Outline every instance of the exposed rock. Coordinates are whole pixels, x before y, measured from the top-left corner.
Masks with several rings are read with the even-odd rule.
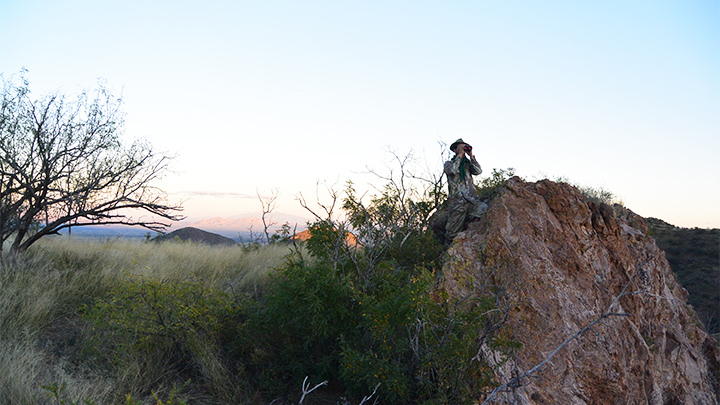
[[[444,287],[451,295],[490,294],[502,297],[508,308],[507,331],[522,345],[513,358],[495,373],[498,385],[508,381],[515,372],[522,374],[541,362],[566,340],[606,312],[613,301],[625,291],[619,299],[611,312],[624,315],[611,315],[566,345],[532,378],[522,380],[523,385],[495,397],[492,403],[550,404],[717,404],[719,349],[716,341],[707,335],[691,307],[686,305],[688,293],[676,282],[663,253],[648,234],[648,226],[645,220],[624,207],[588,204],[574,187],[546,180],[528,184],[517,177],[508,181],[506,190],[493,200],[484,218],[470,224],[468,230],[458,235],[448,251],[450,258],[444,269]]]
[[[295,241],[304,242],[308,240],[312,237],[310,229],[307,229],[303,231],[292,236],[290,239]],[[361,245],[360,242],[354,234],[350,232],[346,232],[345,242],[348,246],[353,247],[357,247]]]
[[[180,241],[210,245],[233,246],[238,244],[237,242],[229,238],[214,233],[208,232],[192,227],[185,227],[164,235],[159,236],[153,239],[154,242],[175,241],[176,239]]]

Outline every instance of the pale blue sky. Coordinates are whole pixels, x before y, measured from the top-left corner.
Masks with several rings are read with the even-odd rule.
[[[7,76],[25,67],[35,95],[58,89],[72,93],[103,78],[125,95],[128,137],[147,137],[157,148],[177,155],[172,167],[178,172],[161,183],[174,199],[186,199],[186,213],[192,220],[216,216],[233,217],[260,208],[254,193],[280,188],[279,212],[304,213],[293,198],[299,191],[312,199],[317,181],[363,180],[359,173],[368,165],[381,166],[387,145],[404,155],[411,147],[439,170],[438,141],[449,143],[460,137],[473,144],[486,175],[494,168],[514,167],[526,179],[563,176],[575,182],[611,190],[639,215],[658,217],[678,226],[720,227],[720,4],[716,1],[545,1],[541,2],[459,1],[454,2],[207,1],[0,1],[0,72]]]

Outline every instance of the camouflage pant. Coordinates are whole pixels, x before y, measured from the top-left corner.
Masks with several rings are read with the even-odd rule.
[[[450,243],[458,233],[465,229],[466,222],[470,219],[475,218],[479,218],[488,208],[487,204],[479,201],[476,203],[469,201],[461,197],[459,198],[454,198],[448,201],[448,219],[445,230],[445,238],[447,243]]]

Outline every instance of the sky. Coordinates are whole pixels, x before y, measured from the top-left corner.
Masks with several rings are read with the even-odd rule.
[[[70,1],[0,0],[0,72],[6,78],[25,67],[33,95],[57,91],[73,94],[96,85],[99,78],[123,96],[127,139],[147,139],[156,149],[174,156],[170,172],[158,184],[174,202],[182,201],[189,221],[215,217],[233,218],[261,210],[258,198],[279,190],[276,211],[311,218],[296,200],[299,192],[311,203],[320,189],[320,199],[327,202],[326,186],[341,190],[348,179],[356,182],[360,194],[383,182],[366,171],[387,172],[392,156],[412,153],[422,167],[439,173],[444,156],[441,147],[461,138],[472,145],[486,177],[495,168],[512,168],[527,180],[563,177],[577,184],[611,191],[636,213],[684,227],[720,228],[720,2],[714,1],[391,1]]]

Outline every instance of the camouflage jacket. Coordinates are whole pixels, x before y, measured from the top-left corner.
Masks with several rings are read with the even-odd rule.
[[[444,172],[447,176],[448,180],[448,199],[451,200],[460,197],[473,203],[477,203],[477,193],[473,181],[472,176],[481,174],[482,170],[480,165],[476,159],[471,159],[465,158],[461,159],[456,156],[449,161],[445,162],[444,167]],[[461,163],[463,168],[465,173],[461,173]],[[463,165],[463,159],[465,162]]]

